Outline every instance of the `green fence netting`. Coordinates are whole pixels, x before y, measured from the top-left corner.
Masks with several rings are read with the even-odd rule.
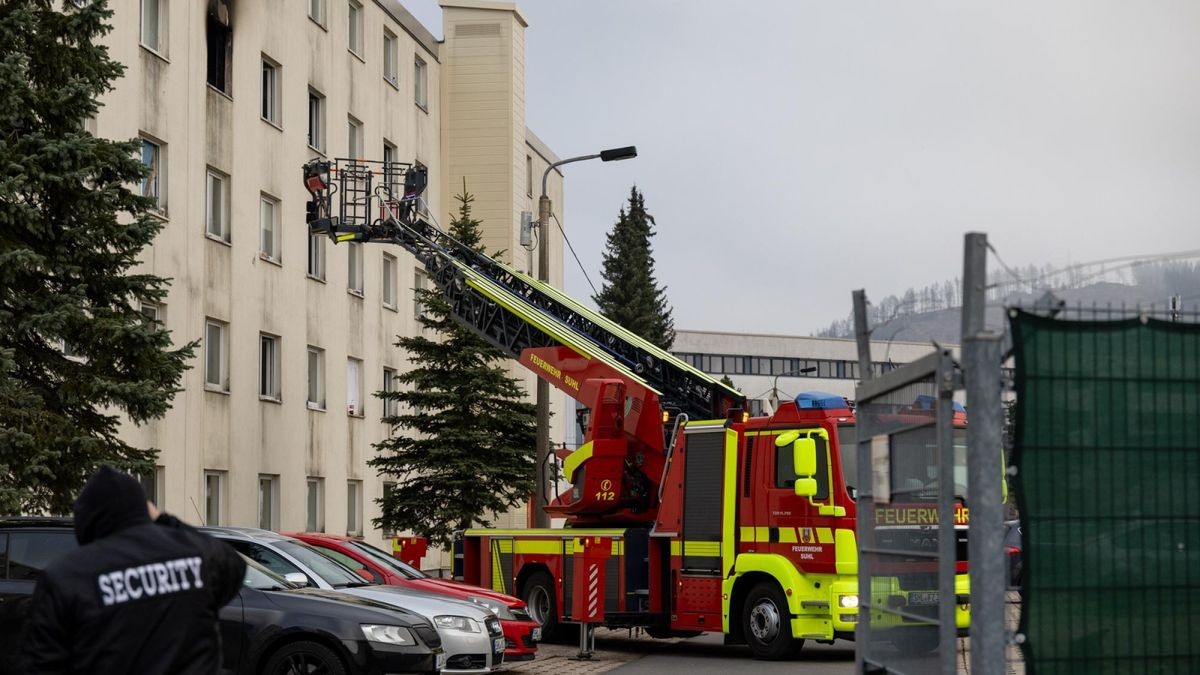
[[[1062,321],[1013,310],[1010,314],[1016,374],[1016,487],[1023,526],[1023,612],[1021,622],[1027,673],[1200,673],[1200,325],[1152,320]]]

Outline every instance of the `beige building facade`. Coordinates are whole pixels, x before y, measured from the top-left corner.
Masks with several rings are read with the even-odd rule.
[[[126,70],[91,127],[105,138],[142,138],[142,157],[153,173],[139,188],[158,200],[165,227],[144,258],[144,269],[173,280],[163,304],[143,306],[171,330],[177,345],[198,339],[197,355],[166,418],[140,427],[128,425],[123,434],[136,445],[160,448],[157,473],[145,481],[164,508],[194,522],[357,534],[382,544],[383,534],[371,525],[387,482],[367,466],[375,443],[392,432],[380,420],[384,404],[372,395],[411,367],[394,338],[419,331],[413,288],[428,283],[412,256],[398,246],[338,244],[307,234],[301,165],[314,158],[355,157],[420,162],[430,168],[429,211],[445,228],[465,179],[490,250],[504,250],[506,260],[529,272],[536,255],[519,246],[520,212],[535,211],[541,174],[556,156],[524,126],[524,16],[513,4],[470,0],[443,3],[445,40],[439,42],[395,0],[113,0],[113,30],[104,41]],[[551,279],[561,285],[561,238],[551,234]],[[562,174],[550,172],[551,197],[564,225]],[[506,526],[526,522],[520,510],[503,518]],[[555,420],[564,420],[562,399],[555,399]]]

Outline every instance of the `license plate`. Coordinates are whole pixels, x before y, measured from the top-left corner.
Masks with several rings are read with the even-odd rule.
[[[504,637],[493,638],[493,653],[502,653],[505,649],[506,645],[506,641]]]
[[[939,598],[939,593],[935,591],[930,592],[910,592],[908,601],[910,605],[919,605],[926,606],[938,604]]]
[[[542,637],[542,627],[536,627],[532,629],[531,640],[534,642],[540,642]]]

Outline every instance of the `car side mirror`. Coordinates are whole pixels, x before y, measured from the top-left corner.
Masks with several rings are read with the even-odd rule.
[[[309,580],[303,573],[297,572],[284,574],[284,579],[290,583],[301,587],[305,587],[309,585]]]

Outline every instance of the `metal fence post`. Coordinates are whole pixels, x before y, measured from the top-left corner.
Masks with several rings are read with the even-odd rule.
[[[867,324],[867,302],[864,288],[852,291],[853,309],[859,368],[859,381],[866,381],[872,378],[870,347],[870,330]]]
[[[962,313],[962,362],[967,393],[968,413],[967,435],[968,453],[969,533],[968,537],[971,614],[970,641],[972,675],[1001,675],[1006,671],[1005,626],[1005,591],[1007,583],[1003,552],[1002,454],[1001,353],[1001,336],[985,331],[987,238],[984,233],[968,233],[965,238],[964,265],[964,303]]]

